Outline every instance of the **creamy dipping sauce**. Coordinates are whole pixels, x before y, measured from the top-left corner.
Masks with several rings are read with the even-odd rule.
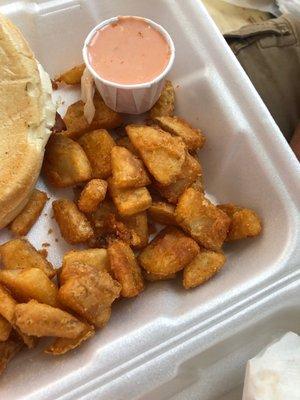
[[[106,80],[122,84],[139,84],[151,81],[163,72],[167,66],[170,58],[170,48],[166,40],[162,34],[142,19],[131,17],[119,17],[117,21],[110,24],[97,31],[88,46],[88,55],[90,64],[100,77]]]

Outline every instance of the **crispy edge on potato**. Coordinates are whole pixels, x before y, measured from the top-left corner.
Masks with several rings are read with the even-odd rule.
[[[92,169],[89,160],[81,146],[73,140],[61,134],[52,134],[46,146],[43,168],[43,171],[49,183],[55,187],[69,187],[86,181],[92,178]]]
[[[160,184],[164,185],[168,185],[176,181],[181,173],[186,157],[186,147],[181,138],[173,136],[171,134],[153,126],[137,125],[126,125],[126,131],[132,143],[138,151],[142,159],[149,171]]]
[[[152,273],[145,270],[143,270],[143,275],[145,279],[146,280],[150,282],[154,282],[158,281],[175,279],[176,277],[176,273],[172,273],[168,275],[161,275]]]
[[[97,179],[93,179],[87,183],[83,189],[81,193],[77,204],[80,211],[87,213],[96,211],[99,205],[104,199],[106,195],[108,185],[105,180]]]
[[[144,211],[150,207],[152,200],[148,190],[144,187],[128,189],[121,189],[116,186],[113,178],[109,178],[108,181],[109,192],[118,211],[121,216],[130,216],[138,213]]]
[[[151,109],[149,113],[151,119],[153,119],[160,116],[168,116],[173,115],[174,110],[175,106],[175,93],[174,88],[171,81],[170,80],[166,80],[161,94],[158,100],[157,101]]]
[[[27,303],[17,304],[15,308],[15,324],[25,334],[39,337],[50,336],[74,339],[84,332],[86,328],[86,325],[70,314],[57,308],[44,304],[39,303],[34,300],[32,300]]]
[[[116,146],[112,148],[111,153],[112,173],[115,185],[122,189],[142,187],[147,185],[151,183],[148,175],[141,160],[124,147]]]
[[[34,299],[42,303],[48,304],[55,307],[57,302],[56,299],[58,290],[56,286],[40,268],[27,268],[25,269],[7,270],[0,270],[0,281],[19,301],[24,302]]]
[[[182,118],[176,116],[170,117],[172,116],[159,116],[154,118],[154,122],[158,124],[162,129],[170,133],[180,137],[186,145],[189,151],[194,151],[198,149],[202,148],[205,142],[205,137],[202,133],[200,129],[196,129],[192,127],[189,123]]]
[[[141,212],[128,217],[121,217],[121,219],[127,228],[129,228],[132,234],[131,243],[132,246],[139,249],[144,247],[147,245],[149,237],[148,226],[148,220],[146,212]]]
[[[55,79],[55,82],[62,82],[68,85],[73,85],[80,84],[82,75],[85,69],[85,64],[83,63],[84,64],[77,65],[70,69],[66,71]]]
[[[117,146],[124,147],[128,150],[133,154],[136,156],[138,156],[138,153],[136,149],[131,142],[128,136],[126,135],[116,140],[116,142]]]
[[[201,249],[200,253],[184,268],[183,273],[183,288],[187,289],[196,287],[204,283],[218,273],[225,263],[226,259],[224,254],[209,250]]]
[[[160,184],[155,185],[156,189],[158,190],[162,197],[166,198],[169,202],[173,204],[177,204],[179,198],[186,189],[195,183],[198,179],[202,177],[202,168],[198,160],[196,159],[188,153],[187,153],[185,161],[180,175],[176,181],[167,186],[164,186]]]
[[[148,214],[151,219],[156,222],[165,225],[177,225],[177,223],[175,217],[175,205],[160,201],[156,201],[158,202],[152,202],[152,204],[148,210],[147,211]]]
[[[230,217],[231,221],[228,234],[226,238],[227,242],[243,239],[245,238],[258,236],[262,230],[262,223],[260,218],[256,212],[250,209],[238,206],[231,203],[219,205],[217,207],[227,214]]]
[[[180,230],[170,226],[163,229],[140,254],[138,258],[141,266],[148,272],[154,274],[162,276],[168,276],[181,270],[199,253],[199,246],[193,239],[187,236]]]
[[[6,341],[0,343],[0,375],[3,373],[7,366],[9,362],[21,349],[23,345],[21,341],[20,341],[16,338],[11,338]]]
[[[0,342],[2,342],[6,341],[9,337],[12,329],[12,325],[1,315],[0,316]]]
[[[220,251],[221,248],[226,238],[230,224],[230,218],[222,211],[214,205],[199,191],[189,187],[180,197],[175,212],[176,222],[200,244],[209,250]]]
[[[52,204],[55,220],[57,221],[61,234],[65,241],[71,244],[82,243],[86,242],[94,236],[94,232],[90,223],[86,217],[77,207],[75,203],[67,199],[61,199],[53,202]]]
[[[21,236],[25,236],[29,232],[31,228],[37,220],[41,213],[48,199],[47,194],[44,192],[37,189],[34,189],[30,197],[28,202],[18,216],[13,220],[9,226],[9,229],[16,235]]]
[[[66,113],[64,117],[64,121],[66,125],[67,129],[64,133],[68,137],[76,139],[86,132],[99,129],[114,129],[122,125],[123,121],[122,115],[114,111],[107,107],[103,100],[97,91],[96,92],[94,97],[95,115],[90,125],[88,123],[84,115],[84,104],[81,100],[74,103],[69,106]]]
[[[36,268],[40,269],[50,278],[55,276],[56,272],[50,262],[42,255],[25,239],[14,239],[5,243],[0,246],[0,262],[5,270],[15,269]]]
[[[97,178],[104,179],[108,178],[111,174],[112,170],[111,161],[111,152],[115,144],[114,140],[107,130],[103,129],[99,129],[86,133],[79,138],[78,142],[83,149],[91,165],[92,169],[92,174],[93,178]]]
[[[77,337],[73,339],[65,338],[58,338],[49,346],[44,350],[45,353],[53,355],[62,355],[68,352],[69,351],[79,347],[83,342],[89,339],[94,336],[95,332],[94,328],[91,326],[87,324],[86,327],[85,331],[84,331]]]
[[[121,295],[124,297],[133,297],[138,295],[144,288],[144,284],[142,275],[140,267],[131,248],[125,243],[119,240],[114,240],[109,243],[108,252],[111,268],[112,271],[115,277],[122,286]]]

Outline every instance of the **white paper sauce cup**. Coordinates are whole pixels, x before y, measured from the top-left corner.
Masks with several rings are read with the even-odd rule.
[[[158,99],[163,88],[165,78],[173,64],[175,56],[175,49],[173,41],[167,31],[160,25],[148,19],[134,16],[129,16],[131,17],[143,20],[162,34],[169,46],[170,50],[170,56],[169,61],[165,69],[154,79],[146,83],[134,84],[123,84],[117,83],[104,79],[94,70],[89,61],[88,52],[88,46],[97,31],[101,29],[105,26],[117,21],[119,17],[114,17],[104,21],[97,25],[88,35],[84,43],[83,52],[83,58],[86,65],[93,77],[97,88],[107,106],[116,111],[121,113],[140,114],[149,110],[155,103]]]

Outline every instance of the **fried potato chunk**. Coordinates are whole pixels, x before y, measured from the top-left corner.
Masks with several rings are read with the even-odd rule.
[[[152,203],[151,207],[147,210],[149,217],[154,221],[161,224],[166,225],[177,225],[177,223],[175,217],[175,207],[173,204],[169,204],[165,202],[162,202],[158,201],[156,202],[152,202]]]
[[[0,270],[0,282],[11,291],[14,297],[23,302],[34,299],[40,302],[54,306],[56,306],[57,291],[58,291],[56,286],[41,269],[35,268],[25,268],[27,269],[5,270]]]
[[[228,204],[218,205],[218,208],[224,212],[230,217],[231,221],[226,241],[233,241],[243,239],[245,238],[258,236],[261,232],[262,228],[262,224],[260,218],[253,210],[246,208],[241,207],[231,203]]]
[[[154,119],[156,117],[173,115],[174,110],[175,106],[175,93],[174,88],[171,81],[167,80],[166,79],[164,87],[160,96],[158,100],[154,105],[150,111],[150,118]]]
[[[100,95],[96,92],[94,97],[95,115],[90,125],[88,123],[84,115],[84,104],[81,100],[76,102],[68,107],[64,120],[67,130],[64,134],[71,138],[77,138],[86,132],[99,129],[113,129],[119,127],[123,122],[122,116],[116,112],[107,107]]]
[[[47,195],[45,192],[35,189],[30,197],[28,202],[24,208],[12,222],[9,226],[9,229],[16,235],[21,236],[25,236],[29,232],[31,228],[37,220],[41,213],[48,199]]]
[[[32,300],[25,304],[18,304],[15,308],[15,322],[17,327],[25,334],[39,337],[50,336],[74,339],[84,332],[86,328],[86,325],[70,314],[57,308]]]
[[[57,78],[56,77],[55,82],[62,82],[69,85],[73,85],[80,84],[82,75],[85,69],[85,64],[80,64],[66,71]]]
[[[142,212],[128,217],[122,217],[121,220],[125,223],[126,227],[130,229],[132,237],[131,238],[131,242],[130,244],[134,247],[138,248],[142,248],[146,246],[148,242],[149,235],[148,228],[147,214],[146,212]]]
[[[116,146],[112,148],[111,153],[112,173],[115,185],[121,189],[132,188],[136,188],[145,186],[151,183],[148,175],[141,160],[124,147]]]
[[[166,198],[169,202],[173,204],[177,204],[179,198],[185,190],[193,184],[196,180],[202,176],[202,169],[200,163],[194,157],[187,153],[186,159],[184,163],[182,171],[177,180],[173,183],[167,186],[164,186],[160,184],[155,185],[156,189],[158,190],[162,197]]]
[[[63,261],[63,267],[60,276],[60,283],[62,284],[66,282],[70,278],[74,277],[76,269],[76,264],[85,264],[96,268],[100,271],[110,272],[110,266],[107,251],[106,249],[102,249],[94,248],[95,249],[77,250],[72,250],[64,254]]]
[[[95,332],[94,328],[90,325],[86,325],[86,327],[85,331],[80,334],[79,336],[74,339],[64,338],[59,338],[55,339],[54,343],[53,343],[44,350],[45,353],[53,355],[62,355],[68,352],[69,351],[79,347],[83,342],[94,336]]]
[[[115,141],[108,132],[104,129],[94,130],[95,131],[88,132],[81,136],[78,142],[81,146],[85,152],[89,160],[92,167],[92,172],[93,178],[97,178],[104,179],[108,178],[111,174],[112,170],[111,161],[111,151],[115,145]]]
[[[121,295],[124,297],[133,297],[138,295],[144,288],[144,284],[142,275],[141,270],[136,259],[134,254],[130,247],[125,243],[119,240],[115,240],[110,242],[108,249],[108,254],[111,266],[111,269],[115,277],[122,286]]]
[[[8,340],[0,343],[0,375],[3,373],[7,366],[7,365],[12,358],[20,351],[23,345],[21,341],[20,341],[15,338],[12,338]]]
[[[87,183],[81,193],[78,202],[78,207],[80,211],[87,213],[91,212],[96,211],[99,205],[104,199],[106,195],[107,187],[108,186],[106,181],[99,179],[93,179]]]
[[[15,239],[9,241],[5,243],[0,246],[0,264],[2,264],[4,269],[7,270],[13,269],[38,268],[44,272],[50,279],[56,274],[55,270],[49,261],[34,248],[27,240],[23,239]]]
[[[170,226],[162,230],[139,255],[139,261],[141,265],[147,272],[165,277],[175,273],[183,269],[199,252],[199,246],[193,239],[187,236],[179,229]]]
[[[0,315],[4,317],[8,322],[12,324],[14,323],[14,318],[15,308],[17,304],[17,303],[13,298],[9,292],[1,285],[0,286]]]
[[[126,125],[126,131],[131,141],[137,150],[148,169],[157,181],[163,185],[168,185],[176,181],[182,170],[186,157],[186,147],[181,138],[175,137],[168,133],[163,131],[156,127],[140,125]]]
[[[202,148],[205,142],[205,137],[200,130],[194,128],[183,119],[175,116],[174,117],[168,116],[159,116],[154,118],[154,122],[158,124],[162,129],[174,135],[181,137],[181,138],[187,146],[188,150],[193,151]]]
[[[43,168],[44,173],[49,183],[55,187],[69,187],[88,180],[92,178],[92,171],[90,163],[85,153],[80,145],[71,139],[61,134],[52,134],[46,146]]]
[[[166,280],[175,279],[176,277],[176,273],[172,273],[168,275],[164,275],[154,274],[150,272],[144,271],[143,272],[144,277],[147,281],[152,282]]]
[[[62,304],[66,306],[91,323],[98,327],[103,327],[103,311],[110,307],[114,300],[119,297],[121,287],[118,282],[113,279],[106,271],[100,271],[96,268],[85,264],[76,264],[74,267],[76,274],[72,277],[67,279],[59,290],[58,298]]]
[[[185,289],[193,288],[198,286],[202,284],[207,281],[220,271],[224,264],[225,264],[226,258],[224,254],[204,249],[201,249],[200,253],[184,268],[183,273],[183,285]]]
[[[194,183],[193,182],[191,186],[189,187],[191,187],[196,190],[197,190],[202,193],[204,193],[204,188],[203,175],[199,175],[201,176],[198,176]]]
[[[65,241],[71,244],[81,243],[85,242],[94,236],[94,232],[90,223],[86,217],[77,207],[75,203],[67,199],[61,199],[55,201],[52,203],[55,220],[56,220],[60,229],[61,234]]]
[[[210,250],[219,251],[221,248],[226,238],[230,224],[230,218],[222,211],[214,205],[199,191],[192,188],[188,188],[179,199],[175,212],[176,220],[179,225],[187,232],[200,244],[204,247]]]
[[[124,136],[116,140],[116,142],[117,146],[124,147],[128,150],[133,154],[137,156],[138,156],[138,152],[137,151],[131,142],[128,136]]]
[[[119,214],[122,216],[130,216],[146,210],[146,209],[150,207],[152,200],[148,190],[144,187],[128,189],[119,189],[112,178],[109,178],[108,182],[110,194],[117,209]]]
[[[12,325],[3,317],[0,314],[0,342],[2,342],[6,341],[9,337],[12,329]]]
[[[99,206],[97,210],[94,212],[88,215],[88,217],[92,224],[95,231],[96,236],[102,235],[105,234],[106,230],[106,222],[107,218],[110,214],[114,214],[116,213],[116,209],[112,201],[105,199]]]

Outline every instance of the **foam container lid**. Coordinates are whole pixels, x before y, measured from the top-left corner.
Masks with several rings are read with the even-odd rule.
[[[196,0],[175,1],[171,0],[38,0],[33,2],[29,1],[1,1],[0,11],[9,16],[22,30],[35,52],[38,59],[52,76],[81,62],[81,48],[87,34],[99,21],[118,15],[136,15],[150,18],[165,27],[172,37],[176,48],[176,60],[170,76],[176,88],[176,113],[203,130],[207,137],[207,143],[199,155],[203,168],[207,192],[218,202],[233,202],[253,208],[263,217],[264,227],[263,235],[255,239],[226,246],[227,263],[222,272],[206,284],[194,290],[185,291],[179,282],[160,282],[150,285],[137,299],[120,301],[113,308],[112,318],[107,326],[81,348],[62,357],[53,358],[43,354],[41,348],[23,352],[12,361],[1,379],[0,398],[7,400],[86,400],[181,399],[222,400],[241,398],[242,366],[266,344],[265,340],[255,341],[261,319],[265,317],[271,333],[270,317],[274,303],[300,310],[299,296],[291,296],[300,281],[300,179],[300,166],[277,126],[200,1]],[[58,229],[52,218],[50,199],[40,219],[28,235],[29,240],[39,249],[43,243],[50,243],[49,258],[58,268],[63,253],[69,248],[60,238]],[[67,105],[78,98],[78,92],[72,88],[55,95],[67,100],[59,109],[63,113]],[[70,195],[67,190],[51,191],[46,188],[51,198]],[[0,244],[11,237],[6,230],[0,233]],[[282,317],[278,323],[289,325],[287,319]],[[238,332],[249,332],[242,340]],[[281,330],[293,330],[285,325]],[[294,330],[300,332],[299,322]],[[45,188],[41,179],[38,185]],[[291,317],[290,325],[297,319]]]

